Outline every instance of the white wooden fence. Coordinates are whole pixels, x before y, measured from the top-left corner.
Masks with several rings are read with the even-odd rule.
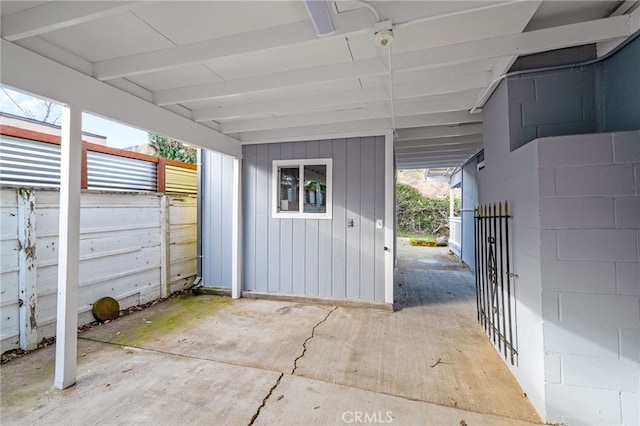
[[[189,195],[83,192],[81,199],[79,294],[79,326],[93,321],[91,311],[93,302],[107,295],[118,300],[122,309],[151,301],[188,287],[196,276],[197,247],[196,198]],[[31,350],[41,340],[55,335],[57,287],[59,192],[55,190],[30,190],[0,189],[0,196],[0,348],[1,352],[20,347]]]

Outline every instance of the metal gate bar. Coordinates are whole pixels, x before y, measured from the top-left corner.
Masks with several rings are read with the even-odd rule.
[[[475,237],[476,295],[478,321],[499,351],[504,354],[505,360],[509,359],[513,366],[516,355],[512,308],[512,298],[515,294],[511,287],[511,281],[514,276],[511,271],[509,236],[509,218],[508,205],[505,201],[504,208],[502,203],[480,206],[474,210],[475,223],[474,230]]]

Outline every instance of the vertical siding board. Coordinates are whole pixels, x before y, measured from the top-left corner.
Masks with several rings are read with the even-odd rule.
[[[360,171],[361,141],[359,138],[347,139],[347,143],[346,198],[347,221],[353,220],[355,225],[351,228],[347,228],[346,237],[347,244],[346,261],[346,298],[356,299],[360,298],[360,235],[361,231],[360,208],[361,170]]]
[[[346,200],[347,194],[346,190],[347,158],[347,144],[345,138],[333,141],[333,201],[332,240],[332,266],[331,270],[332,278],[331,283],[332,287],[331,296],[342,298],[346,297]]]
[[[256,258],[256,290],[264,292],[268,290],[267,286],[268,276],[268,230],[269,202],[268,197],[270,180],[269,155],[269,144],[263,144],[257,146],[256,193],[256,236],[255,240]]]
[[[332,274],[332,220],[320,220],[318,226],[318,280],[318,295],[325,297],[332,296],[331,290],[332,286],[331,280]],[[319,158],[333,158],[333,143],[330,141],[321,141],[319,147]],[[335,158],[334,165],[335,167]]]
[[[273,190],[272,179],[276,178],[270,175],[268,182],[268,204],[267,208],[268,228],[268,283],[267,287],[269,292],[282,292],[280,286],[280,251],[281,246],[280,237],[280,220],[272,217],[272,210]],[[269,144],[269,155],[268,170],[272,172],[272,162],[281,158],[281,144]]]
[[[360,237],[360,298],[367,300],[374,300],[375,268],[375,193],[375,139],[371,137],[361,139],[361,151],[360,174],[361,187],[360,190],[360,204],[361,208],[360,215],[361,228]]]
[[[305,294],[305,254],[306,228],[304,219],[293,219],[293,239],[292,243],[293,257],[292,256],[293,264],[292,272],[293,286],[293,294]],[[296,143],[293,147],[293,158],[300,159],[306,158],[306,143]]]
[[[222,250],[221,233],[222,205],[221,201],[222,193],[222,156],[218,153],[212,154],[211,171],[214,178],[211,184],[213,199],[211,207],[211,219],[213,235],[211,235],[212,239],[212,246],[213,268],[212,274],[214,286],[220,286],[221,278],[221,264]]]
[[[207,150],[202,150],[202,162],[200,169],[202,181],[199,183],[202,194],[208,194],[201,198],[202,206],[201,229],[202,227],[202,278],[205,285],[209,282],[212,272],[212,265],[213,260],[211,254],[211,222],[210,218],[211,206],[214,197],[208,195],[211,193],[211,186],[212,176],[210,171],[211,167],[211,153]]]
[[[318,276],[319,272],[318,263],[318,228],[319,224],[317,219],[307,219],[305,222],[305,294],[314,296],[318,295]],[[319,141],[308,141],[306,144],[306,159],[319,158]]]
[[[391,225],[384,223],[385,213],[385,137],[376,137],[375,148],[375,220],[383,220],[383,226]],[[375,301],[384,302],[385,298],[384,249],[384,229],[375,229]]]
[[[220,241],[221,247],[220,281],[218,285],[227,288],[231,288],[232,274],[232,257],[231,244],[233,236],[232,233],[232,216],[233,212],[232,208],[233,196],[232,192],[233,190],[233,158],[219,153],[222,160],[221,174],[220,179],[222,183],[222,194],[219,202],[222,208],[221,233]]]
[[[256,290],[256,251],[255,247],[256,235],[256,189],[257,167],[257,145],[247,145],[243,147],[243,158],[244,170],[243,183],[245,189],[243,203],[245,211],[244,220],[244,245],[243,249],[244,255],[244,287],[248,290]]]
[[[293,281],[292,277],[293,269],[293,219],[280,219],[280,226],[280,292],[287,294],[293,294]],[[293,158],[293,143],[282,143],[280,153],[282,159],[289,159]]]

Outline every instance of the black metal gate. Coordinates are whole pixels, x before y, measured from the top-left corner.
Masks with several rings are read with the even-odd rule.
[[[475,245],[476,289],[478,321],[499,351],[504,353],[505,360],[510,359],[511,365],[515,364],[517,353],[515,342],[515,329],[513,308],[515,307],[515,292],[511,282],[515,275],[511,271],[509,236],[509,221],[510,217],[506,201],[503,208],[503,203],[481,206],[474,210],[475,222]]]

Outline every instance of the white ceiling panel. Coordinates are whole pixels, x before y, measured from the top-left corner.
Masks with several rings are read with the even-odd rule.
[[[161,1],[135,11],[138,16],[163,35],[178,45],[182,45],[269,28],[289,23],[308,20],[308,15],[303,2],[299,1]]]
[[[319,39],[304,45],[297,45],[255,52],[217,60],[205,62],[206,66],[213,70],[223,79],[229,80],[267,74],[272,74],[304,68],[351,61],[349,50],[345,40],[340,38],[330,38],[326,39]]]
[[[5,16],[35,7],[40,6],[49,2],[45,1],[29,1],[25,0],[15,1],[5,1],[3,0],[0,4],[0,16]]]
[[[51,32],[40,36],[47,41],[56,45],[90,62],[96,62],[124,56],[128,56],[148,51],[171,47],[173,44],[163,36],[142,21],[131,12],[121,14]]]
[[[479,39],[483,39],[521,32],[538,6],[538,2],[531,1],[506,4],[502,4],[474,10],[467,12],[421,20],[394,26],[394,39],[392,45],[392,52],[398,53],[440,46],[445,46]],[[349,38],[349,44],[355,60],[386,54],[386,48],[377,47],[373,42],[373,36],[369,34],[357,34]]]
[[[159,71],[145,74],[128,77],[127,79],[151,91],[170,89],[186,85],[193,85],[223,81],[215,73],[203,65],[200,64],[181,67],[179,73],[174,70]]]

